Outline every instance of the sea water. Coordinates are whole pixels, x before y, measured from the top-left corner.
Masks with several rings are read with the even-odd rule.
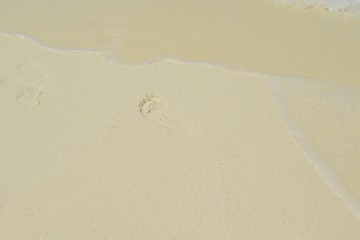
[[[294,6],[304,8],[320,8],[325,9],[333,13],[344,13],[350,15],[360,15],[360,0],[280,0],[281,3],[291,6]]]

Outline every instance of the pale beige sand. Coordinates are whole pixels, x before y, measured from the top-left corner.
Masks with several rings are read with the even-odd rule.
[[[325,12],[283,8],[265,0],[212,2],[202,0],[177,3],[160,1],[85,1],[56,1],[34,0],[31,5],[18,1],[0,1],[0,29],[34,35],[47,45],[69,48],[86,48],[116,50],[126,62],[139,62],[163,56],[173,56],[187,60],[202,60],[270,73],[307,76],[321,81],[272,77],[249,72],[228,70],[220,67],[166,60],[140,65],[119,65],[111,53],[67,53],[44,48],[9,34],[0,33],[0,239],[180,239],[360,239],[359,205],[360,193],[360,80],[360,21]]]
[[[1,60],[1,91],[0,108],[2,113],[0,129],[1,162],[0,235],[2,239],[60,239],[293,239],[360,239],[360,222],[342,199],[337,196],[313,167],[312,162],[296,142],[276,109],[268,77],[211,66],[181,63],[171,60],[136,66],[115,64],[98,53],[64,53],[42,48],[28,40],[2,34],[0,40]]]
[[[297,141],[309,151],[316,151],[319,158],[324,158],[337,173],[340,174],[345,182],[358,197],[360,200],[360,98],[360,91],[343,88],[335,85],[327,85],[311,80],[288,81],[288,79],[284,79],[276,82],[281,86],[276,91],[281,97],[281,107],[285,107],[283,114],[287,114],[291,119],[286,119],[290,125],[298,129],[294,131],[300,131],[301,139]]]
[[[323,10],[307,10],[292,8],[288,8],[275,4],[276,0],[209,1],[205,0],[186,0],[176,3],[172,1],[155,0],[151,1],[117,0],[91,1],[82,1],[64,0],[60,2],[45,0],[32,0],[32,4],[25,4],[22,0],[1,1],[0,16],[0,28],[12,32],[28,33],[36,36],[48,44],[70,48],[99,48],[115,49],[127,62],[139,62],[162,56],[171,56],[189,60],[215,62],[269,73],[297,75],[354,86],[360,86],[360,67],[360,19],[346,18],[340,15],[332,15]]]

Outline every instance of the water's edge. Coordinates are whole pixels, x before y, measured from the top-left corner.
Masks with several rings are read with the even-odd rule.
[[[345,94],[360,96],[359,91],[352,89],[342,89],[342,87],[327,83],[321,82],[316,80],[291,76],[283,76],[258,72],[237,67],[226,66],[210,62],[198,61],[188,61],[172,57],[160,57],[143,62],[134,64],[130,64],[123,61],[117,53],[110,51],[97,50],[79,49],[64,49],[46,45],[35,37],[18,33],[11,33],[6,31],[0,30],[0,36],[9,36],[31,42],[33,44],[51,51],[64,54],[93,54],[102,56],[107,61],[111,64],[117,64],[123,66],[134,67],[151,64],[163,61],[169,61],[181,64],[204,66],[223,69],[248,75],[267,79],[269,87],[272,91],[274,103],[280,117],[289,130],[304,153],[308,158],[312,165],[321,176],[323,180],[336,195],[340,197],[356,217],[360,219],[360,199],[350,190],[342,179],[330,166],[327,159],[318,151],[310,139],[305,133],[301,126],[297,124],[289,112],[284,102],[286,101],[283,94],[288,83],[301,81],[303,84],[307,84],[309,89],[314,84],[328,85],[329,88],[334,88],[341,89]],[[337,101],[335,97],[332,101]],[[351,100],[348,104],[352,104]]]

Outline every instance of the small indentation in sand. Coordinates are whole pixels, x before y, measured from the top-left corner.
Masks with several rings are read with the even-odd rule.
[[[140,111],[144,117],[150,120],[157,121],[162,121],[164,117],[164,116],[168,110],[169,106],[167,102],[159,97],[155,96],[151,95],[153,96],[147,96],[143,99],[142,100],[139,105]]]
[[[171,129],[182,130],[182,131],[186,129],[186,128],[183,123],[180,122],[179,119],[171,117],[168,116],[169,105],[167,101],[159,97],[154,95],[150,95],[142,99],[139,105],[139,109],[142,115],[149,120],[153,121],[161,125]]]
[[[31,67],[26,64],[18,64],[14,71],[10,75],[5,78],[1,79],[0,84],[2,95],[12,98],[16,100],[23,105],[28,106],[32,106],[39,105],[43,99],[45,81],[45,77],[32,67]]]

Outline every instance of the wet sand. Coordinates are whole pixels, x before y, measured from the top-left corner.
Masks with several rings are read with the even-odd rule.
[[[360,152],[360,116],[359,71],[356,66],[360,55],[359,21],[321,11],[284,8],[265,1],[250,1],[206,4],[202,1],[172,5],[158,1],[151,3],[107,1],[103,4],[41,1],[25,8],[19,1],[4,2],[0,16],[0,34],[0,110],[2,114],[0,144],[0,236],[8,239],[215,239],[358,239],[360,235]],[[97,51],[68,51],[59,48],[93,49]],[[35,40],[23,35],[15,35],[8,32],[18,32],[35,36]]]
[[[163,1],[140,2],[107,0],[99,4],[95,1],[74,1],[67,0],[57,3],[53,1],[35,0],[32,5],[24,5],[22,1],[5,1],[0,11],[1,29],[34,35],[47,44],[60,47],[73,48],[114,49],[127,62],[141,62],[164,56],[180,58],[185,60],[213,62],[263,72],[284,75],[297,75],[352,86],[359,86],[360,69],[357,65],[360,61],[360,19],[345,17],[341,15],[330,14],[324,10],[308,10],[284,7],[267,0],[245,0],[240,3],[232,1],[207,1],[203,0],[193,1],[187,0],[177,4]]]

